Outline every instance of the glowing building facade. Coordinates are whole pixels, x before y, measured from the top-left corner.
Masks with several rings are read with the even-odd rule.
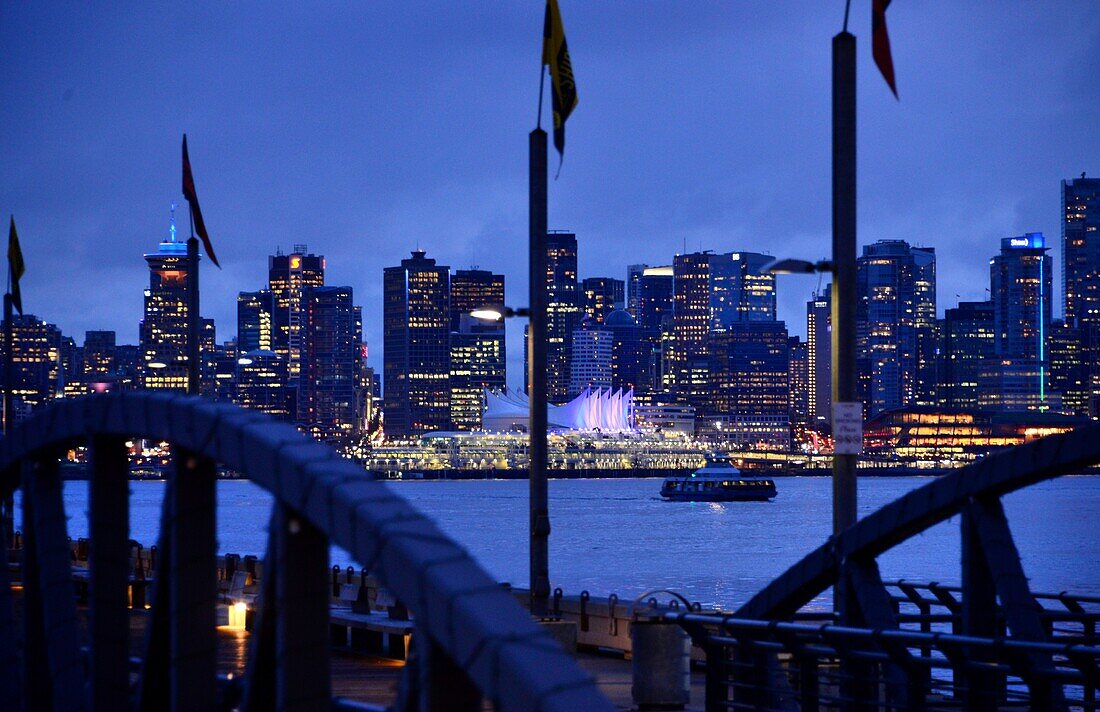
[[[577,239],[574,233],[559,231],[549,231],[546,237],[547,261],[547,398],[559,402],[569,399],[573,395],[570,391],[571,370],[572,336],[579,324],[582,316],[579,304],[577,268]]]
[[[146,389],[188,391],[188,324],[190,319],[187,296],[189,275],[185,243],[176,241],[173,221],[168,241],[160,242],[158,252],[144,255],[150,271],[149,287],[145,290],[143,319],[139,328],[141,356],[141,386]]]
[[[808,425],[813,428],[820,428],[831,423],[831,352],[831,284],[828,284],[822,294],[814,294],[812,299],[807,302],[806,380],[807,396],[806,408]]]
[[[283,420],[294,419],[291,410],[292,401],[288,384],[288,369],[284,358],[270,350],[256,349],[240,354],[236,361],[235,377],[236,385],[236,402],[243,407],[261,411]]]
[[[506,383],[505,364],[506,360],[503,321],[495,322],[474,319],[468,314],[463,314],[457,329],[450,334],[450,413],[451,427],[456,430],[473,431],[482,429],[482,413],[484,406],[484,391],[489,390],[502,390]]]
[[[258,350],[273,351],[273,327],[274,302],[272,292],[266,289],[253,292],[239,292],[237,300],[237,338],[238,348],[243,352]]]
[[[302,364],[298,380],[297,409],[298,419],[314,437],[321,441],[338,442],[356,434],[360,425],[359,406],[360,359],[362,338],[362,324],[361,309],[353,304],[353,296],[351,287],[308,287],[303,292],[304,319],[301,330]]]
[[[277,254],[269,257],[269,289],[272,301],[271,334],[271,349],[286,359],[290,380],[296,380],[300,372],[302,357],[302,330],[305,317],[304,290],[310,287],[320,287],[325,285],[325,261],[323,256],[309,254],[307,245],[298,243],[290,254]]]
[[[12,392],[15,415],[13,422],[34,408],[47,403],[52,399],[60,396],[64,385],[64,377],[61,353],[63,337],[58,327],[42,320],[31,314],[13,315],[12,328],[13,356],[12,361]],[[0,339],[0,359],[5,358],[3,339]]]
[[[583,280],[581,284],[582,300],[582,308],[585,316],[594,319],[598,324],[602,324],[607,316],[612,312],[625,307],[625,283],[621,280],[608,277],[590,277]]]

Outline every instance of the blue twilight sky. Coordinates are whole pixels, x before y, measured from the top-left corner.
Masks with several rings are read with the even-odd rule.
[[[1,3],[0,8],[0,213],[15,213],[28,268],[22,293],[26,308],[82,341],[85,329],[115,329],[121,342],[136,342],[147,271],[141,255],[166,236],[169,202],[180,201],[179,136],[187,131],[198,190],[223,270],[203,270],[203,314],[217,319],[219,341],[235,334],[235,293],[265,285],[267,255],[301,242],[328,258],[328,283],[354,287],[374,367],[381,367],[381,274],[418,246],[454,269],[476,265],[506,274],[509,302],[526,305],[526,140],[536,116],[542,1],[345,3]],[[581,103],[569,123],[567,156],[560,180],[551,184],[550,227],[575,230],[580,242],[580,276],[623,276],[628,263],[666,264],[682,249],[752,250],[787,256],[825,257],[830,247],[830,39],[842,23],[843,1],[769,0],[734,2],[561,0]],[[853,0],[851,27],[859,39],[859,242],[895,237],[938,249],[939,309],[985,297],[989,259],[1006,236],[1043,230],[1058,253],[1060,179],[1100,173],[1100,1],[893,2],[888,19],[901,102],[895,101],[871,62],[869,0]],[[794,333],[804,333],[804,303],[818,280],[785,276],[780,283],[780,316]],[[520,380],[520,328],[509,325],[510,381]]]

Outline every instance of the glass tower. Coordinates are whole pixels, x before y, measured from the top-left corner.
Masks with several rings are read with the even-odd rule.
[[[286,359],[290,378],[295,381],[300,373],[302,341],[301,332],[304,317],[304,290],[309,287],[320,287],[324,285],[325,260],[322,256],[309,254],[307,244],[297,244],[291,254],[277,254],[269,257],[269,290],[272,296],[272,350]]]

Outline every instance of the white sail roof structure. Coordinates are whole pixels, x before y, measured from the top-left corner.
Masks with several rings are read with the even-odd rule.
[[[569,403],[560,406],[548,405],[547,410],[548,427],[554,429],[607,432],[612,433],[635,432],[633,424],[633,388],[625,392],[621,389],[613,393],[611,389],[586,389]],[[483,427],[486,431],[505,432],[527,427],[529,418],[529,400],[527,394],[506,388],[502,391],[484,391],[485,407],[483,418]]]

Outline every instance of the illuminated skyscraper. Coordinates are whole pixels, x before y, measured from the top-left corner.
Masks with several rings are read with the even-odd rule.
[[[641,337],[641,332],[635,320],[627,311],[621,309],[611,312],[604,321],[603,328],[612,334],[612,369],[611,388],[617,391],[621,389],[626,392],[633,388],[637,394],[649,390],[648,378],[650,347]]]
[[[188,330],[189,314],[187,293],[189,277],[185,242],[176,242],[176,232],[174,217],[170,227],[169,239],[160,243],[158,252],[144,255],[150,270],[150,283],[144,294],[144,317],[139,326],[141,357],[141,386],[147,389],[162,389],[186,392],[188,385]]]
[[[932,398],[935,382],[935,253],[933,248],[912,247],[903,240],[883,240],[864,247],[857,263],[857,337],[856,352],[860,390],[869,418],[885,410],[921,403]]]
[[[779,321],[743,320],[733,322],[726,329],[712,333],[710,341],[708,379],[709,391],[705,410],[713,421],[719,422],[723,438],[746,446],[762,446],[786,449],[790,444],[789,340],[785,324]]]
[[[86,382],[104,378],[110,374],[114,374],[117,368],[116,353],[116,335],[114,331],[87,331],[83,347],[83,353],[82,374]]]
[[[831,422],[831,352],[831,284],[828,284],[822,294],[814,294],[813,298],[807,302],[807,331],[806,352],[807,422],[812,427],[820,427]]]
[[[671,393],[673,382],[672,366],[674,357],[673,335],[674,271],[673,266],[647,267],[643,273],[640,283],[637,321],[641,340],[648,355],[646,366],[648,373],[646,388],[640,389],[661,393]]]
[[[700,409],[708,399],[710,385],[707,373],[710,333],[726,330],[731,324],[748,321],[774,321],[776,316],[775,275],[762,273],[761,268],[773,259],[769,256],[757,253],[737,252],[713,255],[710,251],[676,256],[674,260],[673,355],[673,372],[678,399]]]
[[[309,254],[307,245],[296,244],[292,253],[286,255],[279,253],[269,257],[269,290],[272,296],[272,350],[284,357],[287,362],[289,376],[292,382],[297,379],[300,371],[302,342],[301,331],[305,318],[304,307],[304,289],[324,286],[325,261],[323,256]]]
[[[1086,178],[1084,174],[1078,179],[1061,182],[1063,217],[1061,226],[1062,236],[1062,277],[1064,316],[1068,325],[1076,326],[1085,321],[1100,322],[1100,178]]]
[[[992,302],[960,302],[957,307],[945,310],[942,330],[941,379],[939,394],[941,404],[946,407],[973,410],[979,408],[981,374],[990,368],[994,354],[994,316]]]
[[[602,324],[608,314],[617,309],[623,309],[625,305],[625,283],[621,280],[608,277],[592,277],[582,280],[582,309],[585,315],[594,319],[598,324]]]
[[[575,397],[588,388],[594,389],[612,387],[613,333],[610,329],[606,329],[592,317],[584,317],[580,326],[572,335],[573,349],[571,363],[570,393]]]
[[[559,231],[549,231],[546,238],[547,250],[547,397],[552,402],[565,402],[575,395],[570,393],[572,336],[580,322],[581,314],[579,303],[577,272],[577,239],[574,233]]]
[[[297,407],[298,419],[314,437],[321,441],[338,442],[357,433],[359,425],[359,388],[362,333],[361,309],[353,304],[352,288],[348,287],[308,287],[303,290],[303,321],[301,325],[301,369],[298,380]]]
[[[996,358],[995,368],[987,371],[982,386],[982,406],[1006,410],[1047,409],[1048,358],[1046,351],[1046,339],[1050,329],[1052,310],[1052,264],[1042,233],[1029,233],[1021,236],[1001,239],[1001,252],[990,260],[991,299],[994,313],[994,351]]]
[[[797,336],[788,336],[789,366],[788,370],[789,404],[790,419],[792,423],[803,425],[808,422],[808,406],[810,399],[807,376],[808,364],[808,356],[807,343],[803,341]]]
[[[450,279],[450,331],[455,332],[460,330],[462,316],[470,314],[473,310],[493,306],[505,306],[505,275],[495,274],[487,270],[469,269],[467,270],[456,270]],[[498,323],[503,329],[503,321]]]
[[[58,327],[39,319],[31,314],[13,315],[12,328],[12,341],[13,347],[12,370],[13,381],[12,392],[15,415],[13,423],[32,409],[45,404],[60,395],[63,384],[61,350],[63,337]],[[0,339],[0,362],[6,358],[3,339]],[[4,328],[5,324],[0,324],[0,329]]]
[[[273,295],[268,289],[252,292],[239,292],[237,300],[237,342],[239,350],[243,353],[255,350],[273,351]]]
[[[411,436],[434,430],[450,429],[450,267],[439,265],[422,250],[416,250],[398,266],[384,269],[384,307],[383,312],[384,348],[383,362],[385,432],[391,436]]]
[[[463,314],[460,319],[459,328],[450,334],[450,411],[451,427],[456,430],[482,430],[483,390],[502,390],[506,385],[504,329],[503,321],[493,322],[475,319],[468,314]]]
[[[283,420],[293,419],[290,410],[292,401],[288,382],[287,365],[282,357],[270,350],[256,349],[240,353],[236,361],[236,402],[243,407],[260,411]]]

